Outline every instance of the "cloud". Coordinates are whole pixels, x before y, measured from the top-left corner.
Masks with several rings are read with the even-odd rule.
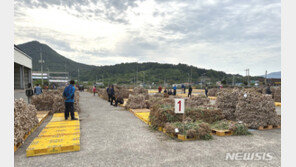
[[[122,62],[145,62],[149,61],[165,63],[184,63],[198,67],[219,70],[234,74],[238,73],[244,74],[244,68],[250,68],[251,75],[259,75],[264,74],[265,70],[278,72],[281,68],[281,0],[243,0],[239,1],[233,0],[205,0],[201,1],[191,0],[180,1],[176,0],[103,0],[99,1],[91,0],[76,0],[72,1],[52,0],[41,1],[33,0],[15,0],[15,17],[14,21],[15,39],[15,44],[36,40],[47,44],[63,55],[76,61],[88,64],[99,65],[115,64]]]

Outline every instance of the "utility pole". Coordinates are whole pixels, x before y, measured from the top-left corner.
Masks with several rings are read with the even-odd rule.
[[[192,67],[191,69],[190,67],[191,71],[190,83],[192,83]]]
[[[265,76],[265,85],[267,85],[267,71],[266,69]]]
[[[187,80],[189,84],[189,76],[190,78],[189,73],[187,73],[188,75],[188,79]]]
[[[142,73],[144,74],[143,81],[143,86],[145,83],[145,72]]]
[[[78,77],[77,81],[79,84],[79,67],[78,70]]]
[[[43,80],[43,64],[42,51],[41,46],[40,48],[40,61],[39,61],[41,64],[41,73],[42,87],[44,83]]]
[[[136,77],[136,83],[138,83],[138,64],[137,62],[137,66]]]
[[[248,86],[250,86],[249,73],[249,69],[244,70],[246,71],[246,75],[248,84]]]
[[[248,86],[250,86],[250,77],[249,68],[248,71]]]
[[[64,67],[65,69],[65,79],[66,77],[66,59],[65,61]]]
[[[235,76],[233,74],[232,86],[234,86],[234,81],[235,83],[234,79],[235,81]]]
[[[50,83],[49,82],[49,68],[47,66],[47,73],[48,85],[48,87]]]

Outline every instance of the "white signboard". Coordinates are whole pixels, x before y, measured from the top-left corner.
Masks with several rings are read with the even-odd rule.
[[[185,109],[185,103],[184,99],[175,99],[175,113],[184,113]]]
[[[32,75],[42,76],[41,75],[43,74],[41,73],[32,73]],[[44,76],[47,76],[47,73],[43,73]]]
[[[49,82],[56,82],[67,83],[69,81],[67,80],[49,80]]]
[[[42,79],[42,77],[40,76],[32,76],[32,79]],[[45,76],[43,76],[43,79],[47,79],[47,77]]]

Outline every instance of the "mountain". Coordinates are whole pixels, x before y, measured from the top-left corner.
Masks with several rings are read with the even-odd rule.
[[[203,79],[207,79],[213,82],[220,80],[224,80],[228,82],[232,82],[233,75],[224,73],[226,72],[204,69],[195,67],[184,64],[172,65],[174,64],[164,64],[148,62],[146,63],[123,63],[114,65],[102,66],[87,65],[85,64],[79,63],[64,57],[45,44],[43,44],[37,41],[33,41],[22,44],[16,46],[33,58],[33,71],[40,71],[40,63],[37,61],[40,60],[40,49],[41,49],[43,58],[45,62],[43,69],[45,71],[49,70],[52,71],[67,71],[72,79],[77,79],[78,73],[79,68],[79,80],[85,81],[89,81],[102,80],[106,83],[128,84],[133,83],[136,79],[138,70],[138,82],[145,80],[145,83],[163,83],[164,79],[168,83],[180,83],[187,82],[190,75],[192,74],[192,81],[194,82],[199,81]],[[243,77],[239,75],[235,75],[238,79]]]
[[[281,71],[277,72],[274,72],[267,74],[267,78],[281,79]],[[265,77],[265,75],[260,76],[263,77]]]
[[[38,41],[33,41],[31,42],[30,42],[18,45],[16,46],[19,48],[31,57],[33,61],[33,71],[40,71],[41,69],[41,64],[37,62],[41,59],[40,55],[40,51],[41,49],[43,59],[45,62],[43,68],[44,71],[48,71],[46,70],[48,69],[52,71],[57,71],[61,72],[62,71],[66,71],[70,72],[77,71],[78,67],[81,70],[85,69],[86,70],[93,69],[96,67],[76,62],[64,57],[48,46],[49,45],[39,43]]]

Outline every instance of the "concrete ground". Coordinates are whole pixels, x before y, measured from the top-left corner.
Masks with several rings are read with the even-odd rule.
[[[222,137],[214,136],[213,140],[207,141],[192,141],[180,142],[172,139],[157,131],[153,131],[145,124],[131,113],[126,111],[120,107],[115,108],[105,101],[96,96],[83,91],[80,95],[80,105],[82,110],[80,114],[81,128],[81,150],[77,152],[73,152],[33,157],[26,158],[25,150],[50,119],[50,117],[31,135],[20,149],[15,152],[15,167],[19,166],[23,167],[30,166],[42,166],[46,167],[67,166],[85,166],[89,167],[94,166],[208,166],[210,167],[217,166],[280,166],[281,152],[281,129],[261,131],[252,131],[253,135],[247,136],[234,136]],[[226,153],[267,153],[272,156],[271,160],[226,160]]]
[[[14,99],[18,99],[23,98],[26,103],[28,100],[26,95],[25,94],[25,90],[17,89],[15,90],[14,91]]]

